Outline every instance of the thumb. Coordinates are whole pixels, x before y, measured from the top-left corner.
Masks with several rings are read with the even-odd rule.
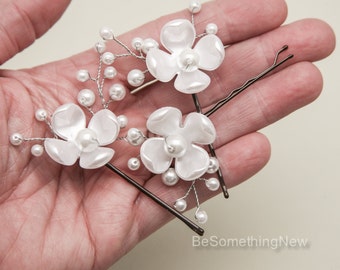
[[[67,7],[71,0],[60,0],[56,1],[42,0],[26,1],[28,0],[5,0],[0,2],[0,65],[5,62],[16,54],[24,49],[34,42],[38,38],[44,34],[61,16]]]

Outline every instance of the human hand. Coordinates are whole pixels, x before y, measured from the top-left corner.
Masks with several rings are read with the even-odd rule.
[[[29,268],[36,269],[104,269],[129,251],[134,245],[170,220],[171,216],[124,181],[104,168],[93,171],[84,171],[77,166],[63,167],[46,158],[31,158],[29,144],[15,148],[8,143],[9,134],[18,131],[28,137],[49,136],[49,130],[33,119],[34,111],[39,108],[45,108],[50,112],[63,103],[74,101],[81,86],[74,78],[76,71],[84,67],[95,70],[97,66],[97,57],[92,50],[70,58],[29,70],[12,71],[0,70],[0,105],[3,111],[1,115],[2,130],[0,136],[1,154],[0,173],[0,224],[3,234],[0,244],[0,265],[5,269]],[[199,95],[203,106],[208,106],[211,100],[217,100],[242,83],[268,66],[276,52],[284,43],[289,45],[289,52],[295,54],[295,58],[288,63],[285,68],[259,82],[211,117],[217,129],[218,139],[215,144],[228,187],[236,185],[247,179],[263,167],[269,158],[270,148],[267,139],[256,131],[314,100],[321,93],[322,79],[319,72],[311,62],[326,57],[334,49],[334,35],[328,26],[317,20],[305,20],[288,26],[280,27],[286,16],[286,8],[282,0],[270,1],[270,5],[265,0],[251,1],[247,0],[237,1],[221,0],[208,4],[196,18],[197,28],[202,32],[207,22],[215,22],[219,27],[219,35],[225,44],[233,44],[227,51],[226,59],[221,67],[213,73],[211,88]],[[15,40],[18,46],[7,46],[8,50],[0,49],[0,62],[3,62],[34,40],[34,33],[42,34],[67,6],[68,1],[57,1],[51,9],[55,13],[45,25],[46,19],[36,15],[42,13],[53,14],[42,10],[51,6],[50,1],[41,0],[17,15],[24,23],[16,27],[13,23],[13,13],[1,18],[3,29],[13,29],[8,37],[2,32],[2,44],[10,44],[9,40]],[[190,96],[184,97],[165,84],[157,84],[135,96],[128,96],[119,106],[112,108],[116,115],[127,114],[133,127],[143,127],[148,115],[157,108],[164,106],[176,106],[185,114],[194,110]],[[175,194],[182,194],[185,187],[168,188],[163,186],[159,178],[141,170],[137,179],[167,202],[176,198]],[[187,17],[187,11],[181,14],[171,15],[126,34],[119,38],[127,42],[137,35],[158,39],[159,28],[171,19]],[[123,150],[123,145],[115,145],[116,155],[113,160],[114,164],[123,169],[130,153]],[[134,60],[125,60],[119,77],[124,84],[124,74],[136,64]],[[7,1],[6,6],[19,1]],[[32,20],[32,28],[27,22]],[[206,200],[210,195],[204,194]]]

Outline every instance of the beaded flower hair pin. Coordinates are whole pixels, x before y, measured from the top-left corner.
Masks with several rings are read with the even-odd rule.
[[[52,134],[51,138],[27,138],[16,132],[9,137],[11,144],[17,146],[25,142],[39,141],[31,147],[31,154],[38,157],[46,153],[51,159],[62,165],[69,166],[74,165],[79,158],[79,166],[84,169],[97,169],[105,166],[131,184],[136,188],[182,221],[198,234],[203,235],[204,231],[200,226],[182,214],[187,208],[187,198],[192,192],[196,202],[195,220],[200,224],[204,224],[209,216],[201,207],[196,183],[202,180],[210,191],[221,190],[225,198],[229,196],[213,143],[216,138],[216,130],[209,117],[236,96],[275,69],[293,57],[291,54],[279,62],[279,55],[289,48],[285,45],[277,52],[271,66],[236,89],[229,91],[225,98],[218,100],[208,111],[202,112],[198,92],[208,91],[211,80],[207,73],[217,69],[224,60],[226,47],[217,35],[218,27],[213,22],[207,25],[204,33],[196,33],[195,24],[195,15],[203,8],[198,1],[191,1],[189,7],[191,20],[179,19],[168,22],[163,27],[160,34],[160,44],[152,38],[143,39],[136,37],[131,41],[131,48],[119,40],[108,27],[101,28],[100,35],[102,40],[94,46],[99,58],[97,73],[93,77],[87,69],[79,70],[76,75],[78,81],[95,86],[95,91],[86,88],[79,91],[77,98],[79,105],[72,103],[63,104],[55,110],[51,116],[46,110],[38,108],[34,118],[47,124]],[[135,126],[129,129],[126,136],[120,136],[121,130],[129,125],[126,115],[117,115],[109,109],[111,103],[121,101],[128,95],[133,95],[156,83],[174,83],[174,91],[178,91],[184,95],[191,95],[193,99],[193,111],[184,118],[181,111],[174,107],[162,107],[151,113],[146,122],[147,135]],[[115,151],[109,146],[118,140],[124,141],[132,147],[139,147],[139,155],[126,161],[130,171],[136,171],[142,166],[155,175],[159,175],[164,184],[170,187],[175,185],[181,180],[190,183],[186,192],[174,198],[173,207],[141,185],[127,173],[114,165]],[[117,58],[132,57],[145,64],[145,70],[133,69],[127,74],[127,81],[131,88],[129,92],[124,85],[115,83],[107,87],[107,82],[115,78],[117,71],[113,64]],[[116,54],[106,49],[109,42],[114,42],[126,51],[122,54]],[[92,110],[98,97],[102,107],[99,111]],[[155,78],[145,83],[147,73]],[[86,125],[86,111],[92,116]],[[104,97],[107,90],[109,98]]]

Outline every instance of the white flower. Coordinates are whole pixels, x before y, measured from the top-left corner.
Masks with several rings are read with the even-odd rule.
[[[110,111],[106,109],[101,110],[94,114],[89,123],[88,128],[86,128],[86,118],[82,109],[77,105],[70,103],[61,106],[55,111],[52,117],[51,123],[53,131],[63,140],[52,138],[45,139],[44,145],[47,153],[55,162],[68,166],[73,165],[80,157],[80,167],[87,169],[94,169],[103,166],[112,159],[115,150],[103,146],[111,144],[117,138],[120,128],[116,116]]]
[[[160,136],[147,139],[143,144],[141,148],[141,159],[146,168],[150,171],[156,174],[161,174],[168,170],[174,158],[175,160],[175,169],[178,176],[184,180],[195,180],[205,173],[209,165],[209,155],[203,148],[194,144],[200,144],[204,145],[211,144],[215,140],[216,134],[215,128],[209,118],[199,113],[190,113],[182,125],[182,114],[178,109],[171,107],[164,107],[152,113],[147,121],[147,127],[149,131]]]
[[[208,34],[199,40],[192,50],[196,37],[196,32],[194,27],[190,21],[182,19],[171,21],[164,26],[161,31],[161,43],[171,54],[155,48],[151,49],[146,56],[146,62],[149,72],[157,79],[162,82],[168,82],[174,78],[177,73],[178,75],[174,84],[175,88],[179,91],[188,94],[193,94],[202,91],[208,87],[210,83],[210,77],[199,69],[210,71],[214,70],[220,66],[224,58],[225,54],[224,46],[220,39],[215,34]]]

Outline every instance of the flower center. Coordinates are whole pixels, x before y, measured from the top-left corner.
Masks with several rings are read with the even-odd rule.
[[[95,132],[89,129],[85,128],[78,133],[76,138],[75,140],[81,152],[91,152],[95,150],[98,146],[99,144],[97,140],[97,137]]]
[[[180,69],[186,72],[190,72],[194,71],[198,69],[199,59],[200,61],[199,55],[193,50],[189,48],[190,49],[186,49],[181,52],[178,58],[178,65]]]
[[[186,153],[188,146],[187,142],[183,136],[178,134],[174,134],[176,135],[169,135],[169,136],[165,138],[165,145],[164,145],[166,153],[170,156],[174,158],[178,158],[183,156]]]

